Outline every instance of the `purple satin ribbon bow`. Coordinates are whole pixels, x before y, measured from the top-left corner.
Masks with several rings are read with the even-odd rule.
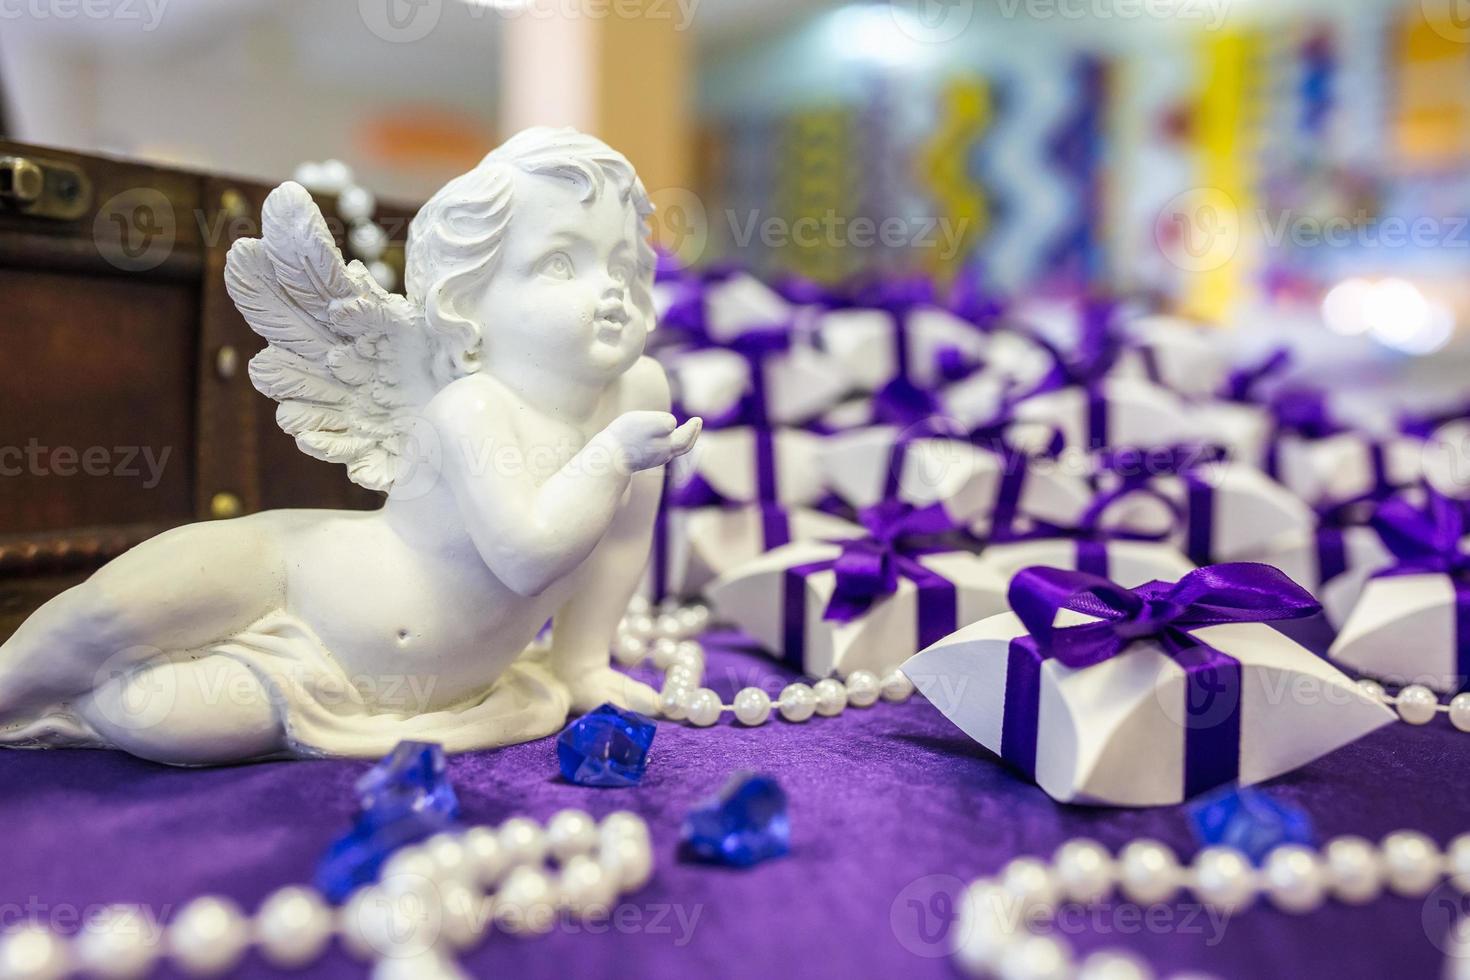
[[[1394,565],[1374,573],[1374,578],[1424,574],[1442,574],[1449,578],[1455,593],[1455,625],[1456,671],[1462,688],[1470,679],[1470,553],[1464,550],[1461,543],[1466,531],[1465,504],[1431,490],[1425,507],[1420,510],[1402,498],[1393,498],[1381,503],[1372,517],[1371,524],[1396,560]]]
[[[958,595],[955,585],[919,561],[918,556],[953,549],[940,541],[957,527],[940,503],[920,508],[892,500],[864,510],[859,517],[870,536],[861,539],[832,542],[842,548],[838,557],[788,568],[783,577],[783,660],[799,671],[805,668],[805,580],[811,573],[833,570],[837,584],[823,614],[823,620],[850,623],[867,613],[878,602],[896,592],[901,577],[914,583],[917,593],[917,650],[927,646],[957,629]]]
[[[1154,640],[1186,674],[1184,795],[1188,797],[1238,778],[1241,716],[1241,669],[1239,661],[1197,639],[1191,630],[1216,624],[1278,621],[1309,616],[1321,611],[1315,599],[1278,569],[1264,564],[1234,563],[1196,569],[1175,583],[1151,582],[1132,590],[1088,573],[1041,567],[1024,568],[1012,579],[1008,601],[1029,633],[1010,642],[1002,728],[1002,757],[1035,779],[1043,661],[1052,658],[1073,669],[1087,669],[1124,654],[1135,641]],[[1054,623],[1062,608],[1098,617],[1097,621],[1061,628]]]

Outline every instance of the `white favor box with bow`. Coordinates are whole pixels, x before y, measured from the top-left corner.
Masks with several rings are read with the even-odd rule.
[[[690,454],[675,463],[674,486],[682,486],[697,473],[725,500],[750,503],[760,498],[756,459],[758,431],[746,425],[725,429],[705,429]],[[818,459],[822,438],[812,433],[797,429],[781,429],[771,432],[776,486],[775,501],[787,506],[804,506],[818,502],[825,493],[824,477]]]
[[[1144,447],[1163,447],[1189,441],[1193,431],[1187,407],[1173,392],[1143,380],[1126,378],[1107,378],[1097,383],[1105,403],[1107,441],[1109,446]],[[1049,424],[1060,431],[1066,447],[1092,450],[1089,426],[1089,392],[1084,388],[1073,386],[1031,396],[1018,403],[1014,413],[1017,420]]]
[[[1324,583],[1316,534],[1313,530],[1286,535],[1273,545],[1263,549],[1249,558],[1279,568],[1318,599],[1329,622],[1336,628],[1341,628],[1373,573],[1391,564],[1393,559],[1375,530],[1367,526],[1353,526],[1342,529],[1342,540],[1345,569]]]
[[[1053,461],[1007,461],[1001,455],[963,441],[941,438],[920,438],[907,443],[897,485],[898,498],[919,506],[939,502],[956,521],[978,532],[988,531],[1007,465],[1026,465],[1028,469],[1020,493],[1017,513],[1030,518],[1070,527],[1091,500],[1091,494],[1083,477],[1066,473]],[[894,426],[877,426],[829,436],[820,441],[821,466],[831,490],[852,506],[859,509],[880,503],[888,485],[894,444],[901,434]]]
[[[1411,574],[1370,578],[1328,653],[1336,661],[1372,677],[1394,684],[1418,683],[1444,693],[1458,691],[1467,679],[1460,676],[1457,655],[1458,632],[1455,586],[1448,576],[1440,574]]]
[[[790,350],[769,354],[761,362],[765,391],[766,412],[770,423],[786,425],[803,423],[818,416],[838,403],[848,390],[829,358],[819,352],[794,343]],[[659,357],[669,372],[678,402],[689,415],[717,417],[735,407],[752,385],[750,361],[734,351],[721,348],[667,350]]]
[[[1196,567],[1177,548],[1160,542],[1114,539],[1100,542],[1106,553],[1107,571],[1097,573],[1127,588],[1133,588],[1151,581],[1175,581]],[[982,560],[998,569],[1008,580],[1023,568],[1034,566],[1074,569],[1078,567],[1078,541],[1066,538],[1040,538],[988,545],[982,553]]]
[[[1195,321],[1173,316],[1156,315],[1137,318],[1127,324],[1126,332],[1136,345],[1124,348],[1114,369],[1114,376],[1148,380],[1189,396],[1210,397],[1221,389],[1230,371],[1227,353],[1220,341],[1218,328],[1206,327]],[[1158,376],[1150,376],[1150,360]]]
[[[1036,728],[1036,783],[1059,802],[1136,807],[1178,804],[1184,797],[1186,675],[1183,669],[1152,640],[1141,640],[1115,658],[1085,669],[1072,669],[1051,658],[1041,664],[1041,693]],[[1340,671],[1277,631],[1262,623],[1234,623],[1194,628],[1191,635],[1241,663],[1239,781],[1246,786],[1289,772],[1394,720],[1393,712],[1364,694]],[[911,658],[902,668],[923,695],[969,736],[995,753],[1001,753],[1010,641],[1027,633],[1019,618],[1007,612],[962,629]],[[1091,617],[1064,609],[1056,618],[1059,627],[1088,622]]]
[[[688,596],[698,595],[716,578],[766,552],[762,508],[757,503],[733,507],[714,506],[671,510],[666,516],[669,534],[665,576],[667,590],[671,595]],[[845,540],[864,536],[868,532],[860,526],[836,516],[807,508],[785,509],[785,521],[790,541]],[[649,598],[653,595],[653,570],[651,564],[645,574],[641,593]]]
[[[1378,488],[1372,447],[1375,440],[1380,445],[1386,479],[1392,486],[1405,486],[1419,482],[1423,472],[1423,442],[1405,437],[1394,437],[1376,440],[1362,433],[1346,432],[1318,439],[1308,440],[1290,434],[1282,436],[1278,446],[1278,475],[1282,483],[1309,503],[1319,505],[1349,501],[1371,492]]]
[[[827,569],[805,575],[803,585],[802,645],[799,669],[810,677],[845,676],[857,670],[869,670],[881,676],[898,666],[918,649],[919,590],[912,581],[900,575],[895,593],[876,600],[864,614],[846,623],[823,618],[836,587],[836,572]],[[765,554],[724,575],[710,586],[706,593],[720,620],[734,623],[778,658],[791,662],[796,652],[785,649],[784,620],[787,570],[802,565],[833,560],[842,552],[840,546],[816,542],[796,542]],[[952,583],[956,591],[956,619],[959,626],[991,615],[1006,608],[1007,578],[969,552],[941,552],[916,558],[919,563]]]

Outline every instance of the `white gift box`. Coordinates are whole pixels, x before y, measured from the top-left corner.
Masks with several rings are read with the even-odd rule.
[[[1084,669],[1071,669],[1052,658],[1042,662],[1039,709],[1035,722],[1035,782],[1059,802],[1120,806],[1176,805],[1185,797],[1186,672],[1152,640],[1141,640],[1116,657]],[[1281,633],[1262,623],[1232,623],[1192,629],[1193,636],[1241,663],[1239,759],[1239,784],[1249,785],[1289,772],[1394,720],[1387,707],[1363,694],[1349,678]],[[1018,616],[1007,612],[964,628],[916,655],[901,667],[922,693],[965,733],[992,751],[1001,754],[1011,640],[1027,634]],[[1058,627],[1088,622],[1091,617],[1064,609],[1057,617]]]
[[[797,429],[778,429],[763,435],[752,427],[739,426],[726,429],[705,429],[690,452],[675,463],[673,481],[675,487],[682,486],[697,473],[726,501],[753,502],[760,499],[757,459],[758,439],[770,438],[775,475],[775,501],[786,506],[804,506],[814,504],[825,495],[824,477],[818,459],[822,438],[812,433]]]
[[[1173,316],[1154,315],[1137,318],[1128,323],[1126,331],[1137,346],[1129,346],[1123,350],[1113,371],[1114,376],[1144,379],[1163,385],[1173,391],[1196,397],[1209,397],[1220,390],[1229,374],[1230,364],[1219,338],[1220,329],[1201,325],[1195,321]]]
[[[1287,434],[1279,438],[1277,454],[1277,476],[1280,482],[1311,504],[1321,505],[1352,500],[1377,490],[1374,456],[1375,442],[1381,452],[1384,475],[1391,486],[1406,486],[1419,482],[1423,472],[1423,443],[1407,437],[1400,437],[1377,440],[1359,433],[1347,432],[1323,438],[1310,440]]]
[[[709,284],[704,295],[706,328],[713,339],[728,340],[746,331],[784,325],[791,322],[795,308],[758,279],[744,273],[736,273],[721,281]]]
[[[1151,581],[1175,581],[1196,567],[1176,547],[1159,542],[1116,539],[1096,542],[1105,555],[1106,568],[1082,568],[1130,589]],[[1079,541],[1067,538],[1040,538],[988,545],[982,553],[982,560],[998,569],[1007,580],[1025,567],[1040,566],[1069,569],[1079,569]]]
[[[876,391],[898,374],[894,318],[890,312],[880,309],[851,308],[823,312],[815,317],[813,327],[818,346],[836,359],[850,385],[864,391]],[[985,334],[968,322],[939,308],[921,307],[909,312],[906,319],[907,355],[911,381],[930,388],[940,383],[938,356],[944,348],[953,348],[978,361],[983,358],[987,346]]]
[[[1369,578],[1328,654],[1341,664],[1393,684],[1421,684],[1444,693],[1459,691],[1466,681],[1460,669],[1457,647],[1459,639],[1456,587],[1450,577],[1441,574],[1420,574]]]
[[[941,438],[919,438],[906,444],[896,486],[898,499],[920,506],[940,502],[954,519],[980,534],[988,531],[1008,465],[1027,465],[1018,500],[1017,513],[1028,518],[1070,527],[1090,502],[1092,495],[1083,477],[1067,473],[1053,461],[1008,461],[1002,456],[967,442]],[[854,508],[861,509],[882,502],[889,487],[894,444],[902,433],[894,426],[876,426],[824,437],[820,444],[821,466],[829,488]]]
[[[667,523],[667,545],[665,573],[666,591],[673,596],[697,596],[717,577],[766,552],[765,515],[761,504],[731,507],[716,506],[669,510],[664,518]],[[827,540],[844,540],[866,536],[866,530],[858,525],[831,514],[806,508],[782,509],[788,541]],[[645,571],[641,593],[650,598],[663,598],[655,595],[653,560]]]
[[[1306,531],[1287,535],[1250,558],[1275,566],[1316,597],[1323,607],[1324,613],[1334,628],[1341,628],[1373,573],[1393,563],[1393,558],[1374,529],[1367,526],[1352,526],[1341,529],[1343,569],[1324,582],[1317,531]]]
[[[771,353],[761,360],[767,418],[771,424],[790,425],[806,422],[834,406],[847,392],[847,386],[827,357],[819,352],[794,342],[790,350]],[[715,418],[734,409],[752,385],[751,362],[736,352],[720,348],[667,351],[660,357],[670,376],[678,402],[687,414]]]
[[[1223,401],[1202,400],[1188,405],[1191,434],[1187,442],[1218,446],[1225,450],[1229,459],[1260,466],[1264,459],[1273,424],[1268,412],[1256,405]]]
[[[1152,478],[1147,485],[1169,500],[1186,521],[1169,539],[1196,563],[1245,560],[1269,550],[1284,538],[1310,533],[1317,523],[1315,513],[1300,499],[1253,466],[1225,461],[1200,464],[1192,473],[1209,488],[1210,524],[1208,529],[1209,555],[1191,554],[1189,524],[1201,517],[1192,512],[1190,480],[1180,476],[1163,475]],[[1117,501],[1108,511],[1105,526],[1153,534],[1170,525],[1174,519],[1166,505],[1142,491]]]
[[[1163,447],[1190,441],[1194,432],[1185,403],[1170,391],[1146,381],[1127,378],[1108,378],[1098,382],[1098,389],[1105,402],[1107,445],[1122,447]],[[1065,446],[1093,450],[1089,416],[1091,399],[1086,389],[1074,386],[1041,393],[1024,399],[1015,408],[1015,419],[1049,424],[1061,432]]]
[[[799,630],[801,649],[793,649],[786,637],[786,593],[789,569],[838,557],[841,547],[817,542],[796,542],[767,553],[720,577],[706,591],[721,620],[736,624],[777,657],[809,676],[847,675],[857,670],[869,670],[881,676],[901,664],[919,648],[919,590],[911,580],[900,576],[895,593],[877,600],[865,614],[847,623],[823,619],[836,587],[836,573],[828,570],[805,574],[802,584],[801,622],[789,624]],[[969,552],[943,552],[915,559],[953,584],[956,591],[956,625],[966,624],[1006,609],[1007,578]]]

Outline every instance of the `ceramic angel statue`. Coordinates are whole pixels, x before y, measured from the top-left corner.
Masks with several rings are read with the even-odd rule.
[[[359,261],[345,266],[311,197],[293,182],[275,189],[264,207],[262,240],[241,240],[228,255],[227,288],[247,320],[270,344],[249,365],[255,387],[279,402],[278,423],[308,455],[346,465],[351,480],[388,495],[378,511],[287,510],[177,528],[136,547],[41,608],[0,648],[0,744],[16,746],[110,746],[168,764],[199,765],[278,757],[381,755],[404,737],[439,741],[452,751],[524,741],[556,731],[570,712],[610,701],[653,713],[655,693],[609,667],[609,643],[646,562],[661,486],[660,467],[691,448],[701,426],[697,419],[676,428],[663,371],[641,352],[653,319],[647,194],[626,158],[597,140],[570,130],[535,129],[518,134],[435,195],[412,221],[407,248],[406,298],[382,291]],[[550,619],[550,643],[535,640]]]

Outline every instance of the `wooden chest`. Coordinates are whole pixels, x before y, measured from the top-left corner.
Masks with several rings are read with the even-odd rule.
[[[235,238],[259,235],[259,213],[268,185],[0,141],[0,512],[0,637],[7,636],[35,606],[142,539],[174,525],[279,507],[374,507],[381,498],[350,483],[341,467],[309,459],[274,424],[274,403],[252,389],[245,364],[263,344],[234,309],[222,282],[225,255]],[[386,259],[402,273],[403,244],[411,209],[380,204],[377,219],[394,240]],[[319,202],[340,239],[344,229],[329,198]]]

